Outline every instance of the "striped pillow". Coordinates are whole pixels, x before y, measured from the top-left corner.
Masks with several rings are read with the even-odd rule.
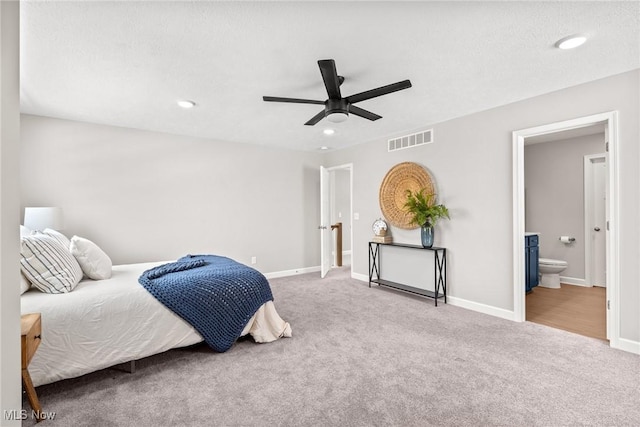
[[[23,294],[30,289],[31,285],[31,284],[28,280],[24,275],[25,274],[20,273],[20,291],[21,295]]]
[[[72,254],[55,238],[42,234],[37,234],[21,238],[21,257],[20,262],[21,270],[34,287],[43,292],[52,294],[69,292],[73,290],[82,278],[82,269]]]
[[[44,230],[36,232],[38,234],[42,233],[43,234],[52,237],[62,244],[65,248],[70,249],[70,239],[63,234],[56,230],[48,228],[45,228]]]

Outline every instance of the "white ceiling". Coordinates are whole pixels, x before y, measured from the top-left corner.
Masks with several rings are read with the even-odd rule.
[[[412,132],[446,120],[630,70],[640,68],[640,2],[366,2],[222,2],[218,1],[84,2],[22,0],[21,9],[21,109],[24,113],[214,139],[313,151],[323,144],[335,149]],[[303,124],[323,108],[317,105],[262,102],[263,95],[325,100],[327,96],[317,64],[318,59],[335,59],[338,73],[346,79],[340,90],[345,96],[410,78],[412,88],[356,104],[384,117],[374,123],[355,116],[340,125],[323,120],[314,127]],[[558,39],[577,32],[589,36],[587,44],[570,51],[561,51],[553,46]],[[176,99],[192,99],[199,105],[189,111],[176,107]],[[322,130],[330,126],[336,129],[334,136],[324,136]]]

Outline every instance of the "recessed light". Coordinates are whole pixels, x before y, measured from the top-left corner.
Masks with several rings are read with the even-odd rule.
[[[327,146],[322,146],[317,149],[321,150],[327,150],[330,148]]]
[[[193,101],[189,100],[178,100],[177,103],[181,108],[188,109],[192,108],[197,104]]]
[[[323,132],[326,135],[333,135],[335,132],[335,130],[330,128],[326,128],[328,129],[324,129]]]
[[[585,43],[586,39],[586,36],[576,34],[574,35],[568,36],[557,41],[555,44],[556,47],[564,50],[571,49],[575,48]]]

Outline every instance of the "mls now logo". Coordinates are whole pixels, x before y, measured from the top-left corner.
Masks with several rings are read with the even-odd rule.
[[[26,420],[28,416],[28,411],[23,409],[24,410],[4,410],[4,419],[7,420]]]
[[[29,412],[23,409],[21,410],[5,410],[3,415],[5,420],[25,420],[29,417]],[[38,420],[53,420],[57,414],[54,412],[31,411],[31,417]]]

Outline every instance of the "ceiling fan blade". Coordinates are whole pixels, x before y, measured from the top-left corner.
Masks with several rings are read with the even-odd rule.
[[[349,105],[349,112],[353,114],[364,118],[373,121],[374,121],[379,119],[383,117],[376,114],[358,107],[354,105]]]
[[[330,99],[340,99],[342,98],[340,90],[340,79],[337,73],[334,60],[330,59],[328,60],[319,60],[318,63],[328,95]]]
[[[310,100],[306,99],[288,98],[281,97],[263,96],[263,100],[269,102],[281,102],[296,103],[311,104],[324,105],[324,101]]]
[[[400,82],[399,82],[363,92],[356,94],[350,96],[345,98],[349,103],[354,103],[377,97],[401,90],[409,88],[412,86],[410,80],[405,80]]]
[[[316,115],[304,124],[307,125],[312,126],[319,122],[319,121],[325,117],[325,110],[322,110],[321,112]]]

